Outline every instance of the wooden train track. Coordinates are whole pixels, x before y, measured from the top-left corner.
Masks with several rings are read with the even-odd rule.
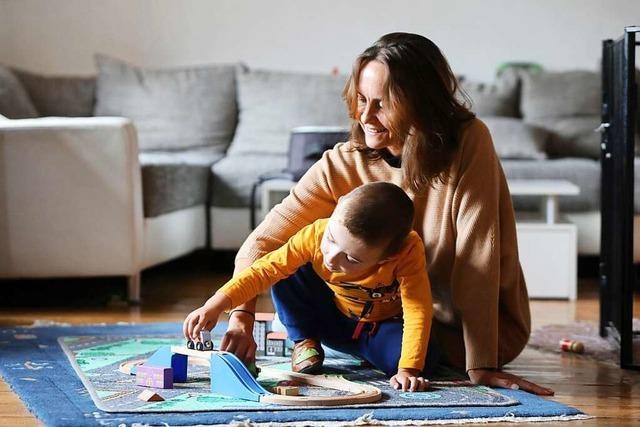
[[[350,405],[370,403],[377,402],[383,397],[380,389],[371,385],[356,383],[339,376],[313,375],[290,372],[268,367],[261,367],[261,372],[285,380],[291,380],[303,384],[312,385],[337,390],[349,392],[349,395],[333,396],[290,396],[275,394],[268,394],[260,397],[260,402],[282,405],[305,406],[327,406]]]

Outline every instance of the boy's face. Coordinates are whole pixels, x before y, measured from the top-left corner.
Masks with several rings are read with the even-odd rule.
[[[367,245],[361,240],[352,235],[346,227],[342,223],[339,209],[336,209],[329,220],[322,239],[321,246],[323,257],[324,266],[330,271],[336,273],[356,274],[363,272],[377,264],[384,262],[384,252],[386,248],[385,244]]]

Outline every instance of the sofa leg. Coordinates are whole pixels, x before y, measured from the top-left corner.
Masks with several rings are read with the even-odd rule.
[[[140,304],[141,284],[140,273],[136,274],[128,277],[127,288],[127,297],[130,304]]]

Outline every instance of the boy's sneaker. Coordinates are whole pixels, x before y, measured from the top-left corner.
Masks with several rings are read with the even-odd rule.
[[[319,341],[312,339],[306,339],[295,344],[292,353],[292,360],[291,364],[293,373],[294,372],[309,374],[316,374],[321,372],[324,359],[324,352]]]

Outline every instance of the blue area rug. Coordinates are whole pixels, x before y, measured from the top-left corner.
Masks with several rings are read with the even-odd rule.
[[[506,401],[511,401],[511,406],[422,406],[380,407],[354,408],[346,407],[336,408],[281,410],[272,407],[262,410],[213,411],[188,413],[180,412],[153,413],[106,412],[97,408],[88,391],[74,370],[58,342],[59,337],[82,336],[104,337],[121,336],[180,336],[182,326],[174,322],[163,324],[64,326],[23,327],[0,329],[0,374],[9,385],[20,397],[33,414],[49,426],[86,426],[91,425],[110,426],[131,425],[135,423],[154,425],[177,425],[246,423],[277,425],[297,424],[316,425],[339,425],[350,424],[357,420],[371,423],[398,424],[445,423],[528,420],[533,421],[550,421],[560,419],[583,419],[587,417],[576,409],[520,391],[497,389],[497,395],[506,396]]]

